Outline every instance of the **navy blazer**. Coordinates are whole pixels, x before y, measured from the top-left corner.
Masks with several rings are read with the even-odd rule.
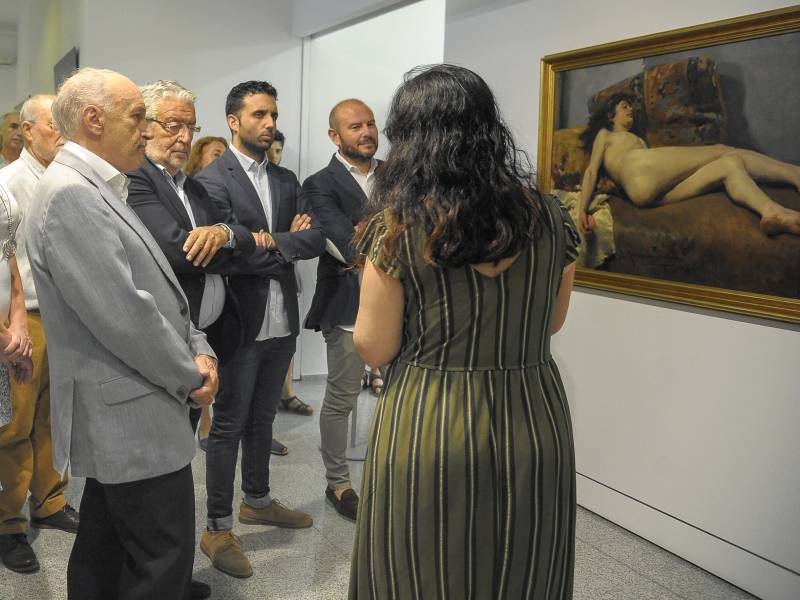
[[[234,222],[232,214],[222,211],[212,202],[203,186],[190,177],[186,178],[184,189],[198,227],[223,223],[230,227],[236,240],[235,249],[220,249],[206,267],[195,267],[186,257],[182,248],[193,226],[183,203],[167,181],[164,174],[152,160],[147,158],[138,170],[128,173],[129,183],[127,203],[136,213],[153,236],[169,262],[188,300],[191,320],[197,327],[206,273],[225,275],[239,270],[233,266],[237,260],[252,254],[255,249],[255,242],[248,229]],[[226,282],[226,301],[220,319],[206,330],[209,341],[223,363],[239,345],[242,333],[238,305],[235,295]]]
[[[326,252],[319,259],[315,293],[304,324],[305,328],[316,330],[327,329],[342,325],[354,325],[358,310],[360,289],[358,275],[352,267],[356,257],[353,241],[355,227],[366,215],[366,195],[348,170],[334,154],[328,166],[307,178],[303,184],[306,198],[326,237],[348,263],[344,264]]]
[[[210,197],[221,211],[231,211],[236,221],[251,231],[264,230],[270,232],[278,247],[274,252],[258,247],[251,256],[237,262],[236,273],[228,278],[240,304],[244,330],[245,344],[254,341],[263,323],[268,295],[268,286],[265,278],[279,280],[291,330],[295,337],[299,332],[299,313],[297,299],[297,287],[293,265],[294,261],[315,258],[324,252],[326,238],[313,216],[310,229],[301,232],[289,233],[294,216],[307,211],[302,189],[294,173],[289,170],[269,163],[267,169],[272,207],[276,226],[273,231],[267,222],[265,212],[255,188],[235,155],[229,148],[216,160],[196,175],[196,179],[206,188]]]

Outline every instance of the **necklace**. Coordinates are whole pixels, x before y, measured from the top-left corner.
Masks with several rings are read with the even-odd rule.
[[[14,236],[13,226],[13,222],[11,214],[11,201],[6,196],[6,191],[0,186],[0,199],[6,212],[8,232],[8,238],[2,245],[2,257],[8,260],[15,256],[17,248],[17,243]]]

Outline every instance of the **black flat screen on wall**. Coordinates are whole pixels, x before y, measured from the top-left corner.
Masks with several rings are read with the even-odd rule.
[[[71,75],[79,66],[79,55],[78,48],[74,47],[54,65],[54,73],[55,89],[57,90],[63,81]]]

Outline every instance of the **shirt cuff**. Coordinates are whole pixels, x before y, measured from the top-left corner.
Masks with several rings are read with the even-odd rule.
[[[236,240],[233,232],[230,227],[223,223],[218,223],[214,226],[219,226],[223,228],[227,231],[228,235],[228,242],[222,246],[224,248],[228,248],[232,249],[236,247]]]
[[[327,253],[334,257],[335,259],[344,264],[348,264],[340,252],[336,247],[331,240],[326,238],[325,246]]]

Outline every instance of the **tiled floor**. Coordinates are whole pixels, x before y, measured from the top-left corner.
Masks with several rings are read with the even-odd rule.
[[[271,464],[273,494],[281,500],[312,515],[315,524],[310,530],[288,530],[236,524],[235,530],[253,564],[255,575],[247,580],[233,579],[213,570],[208,559],[197,550],[195,562],[195,577],[211,584],[215,600],[273,599],[278,600],[346,599],[354,524],[343,519],[326,503],[324,473],[319,454],[318,413],[325,381],[317,376],[296,384],[297,395],[317,408],[312,418],[280,412],[276,422],[277,437],[291,449],[287,457],[273,457]],[[652,544],[585,510],[579,508],[577,526],[577,551],[574,600],[745,600],[753,597]],[[65,575],[67,560],[73,537],[60,532],[31,530],[32,544],[42,564],[39,574],[19,575],[0,567],[0,600],[58,600],[66,598]],[[199,451],[193,463],[196,485],[198,538],[205,521],[205,455]],[[374,401],[365,391],[360,400],[358,437],[365,440]],[[73,480],[69,490],[70,501],[78,507],[82,481]],[[350,463],[354,481],[360,482],[362,463]],[[236,507],[241,498],[237,490]]]

